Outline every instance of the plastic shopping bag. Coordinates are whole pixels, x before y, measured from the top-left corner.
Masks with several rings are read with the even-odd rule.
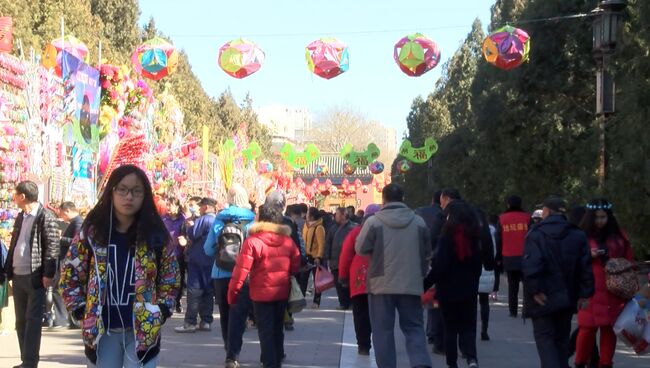
[[[293,314],[294,313],[298,313],[302,311],[306,306],[306,301],[298,283],[295,277],[291,276],[291,287],[289,299],[288,304],[288,311]]]
[[[330,272],[323,266],[319,265],[316,269],[314,279],[314,285],[315,293],[319,294],[335,286],[334,275]]]
[[[640,306],[637,299],[633,297],[627,304],[614,325],[613,329],[617,336],[621,340],[628,346],[632,347],[636,354],[640,355],[647,354],[650,350],[650,320],[649,322],[650,315],[645,309]]]

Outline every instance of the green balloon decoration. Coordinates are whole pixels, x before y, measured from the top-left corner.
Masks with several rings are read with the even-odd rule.
[[[417,148],[412,147],[411,142],[407,139],[404,140],[400,147],[399,154],[407,159],[412,162],[417,163],[424,163],[428,161],[434,153],[436,153],[438,149],[438,145],[434,138],[426,138],[424,146]]]
[[[245,159],[245,163],[247,164],[251,162],[255,163],[257,159],[261,156],[262,153],[261,148],[257,142],[255,141],[251,141],[253,142],[250,142],[247,148],[242,151],[242,154]]]
[[[357,168],[367,167],[370,163],[377,159],[380,155],[380,150],[376,144],[372,143],[368,144],[366,151],[353,151],[353,145],[347,142],[340,152],[340,156],[345,159],[352,167]]]
[[[285,143],[280,151],[280,155],[282,159],[286,161],[289,165],[295,169],[301,169],[306,167],[315,161],[319,159],[320,155],[320,151],[314,144],[310,144],[306,145],[304,150],[301,152],[296,151],[294,147],[289,143]]]

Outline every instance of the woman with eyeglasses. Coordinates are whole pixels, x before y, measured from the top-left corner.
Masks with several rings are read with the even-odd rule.
[[[68,309],[81,323],[83,340],[89,367],[155,367],[160,349],[160,327],[171,315],[179,286],[178,265],[168,233],[162,220],[156,211],[151,186],[144,171],[132,165],[124,165],[113,171],[98,202],[85,219],[78,241],[71,245],[61,267],[60,292]]]

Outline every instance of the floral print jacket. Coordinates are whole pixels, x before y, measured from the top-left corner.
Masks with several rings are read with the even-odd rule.
[[[147,353],[157,353],[161,327],[173,309],[180,282],[177,259],[171,246],[165,246],[161,252],[150,249],[146,243],[136,245],[135,256],[135,295],[133,309],[133,326],[138,356],[151,355]],[[79,238],[74,241],[61,265],[61,277],[59,283],[59,291],[69,311],[79,315],[83,310],[83,317],[81,324],[83,341],[87,348],[95,350],[99,340],[105,332],[101,314],[101,309],[105,302],[106,290],[107,247],[96,244],[81,234]]]

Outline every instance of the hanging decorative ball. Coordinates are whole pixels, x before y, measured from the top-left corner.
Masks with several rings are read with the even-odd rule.
[[[344,163],[343,167],[343,171],[345,175],[353,175],[355,172],[355,167],[351,165],[348,163]]]
[[[484,40],[482,49],[485,60],[489,63],[501,69],[508,70],[518,67],[528,60],[530,49],[530,37],[524,30],[507,25],[492,33]]]
[[[241,38],[225,43],[219,50],[218,64],[224,72],[233,77],[239,79],[244,78],[258,71],[264,62],[265,56],[264,52],[254,43],[246,39]]]
[[[334,38],[323,38],[310,43],[306,48],[306,58],[309,70],[313,73],[325,79],[331,79],[345,72],[349,69],[349,58],[348,47],[342,42]]]
[[[268,160],[262,160],[258,163],[258,167],[257,170],[259,174],[265,174],[273,172],[273,164]]]
[[[384,171],[384,165],[382,162],[378,161],[374,161],[369,165],[369,169],[371,173],[375,175],[380,174]]]
[[[416,33],[407,36],[398,41],[394,47],[394,59],[402,71],[409,76],[416,77],[424,74],[437,66],[441,57],[440,51],[436,43],[420,33]]]
[[[48,69],[54,69],[57,76],[62,77],[62,65],[61,67],[62,52],[65,51],[79,59],[85,61],[89,51],[87,46],[81,41],[72,35],[68,35],[63,38],[58,38],[53,40],[46,46],[43,54],[42,65]]]
[[[399,171],[403,174],[409,171],[412,167],[412,163],[409,161],[405,159],[398,161],[397,166]]]
[[[131,59],[135,72],[145,77],[157,81],[168,75],[172,74],[176,69],[178,65],[179,54],[172,44],[161,38],[156,37],[138,46],[132,54]]]
[[[322,177],[329,175],[329,168],[327,164],[322,163],[317,165],[316,170],[317,174]]]

